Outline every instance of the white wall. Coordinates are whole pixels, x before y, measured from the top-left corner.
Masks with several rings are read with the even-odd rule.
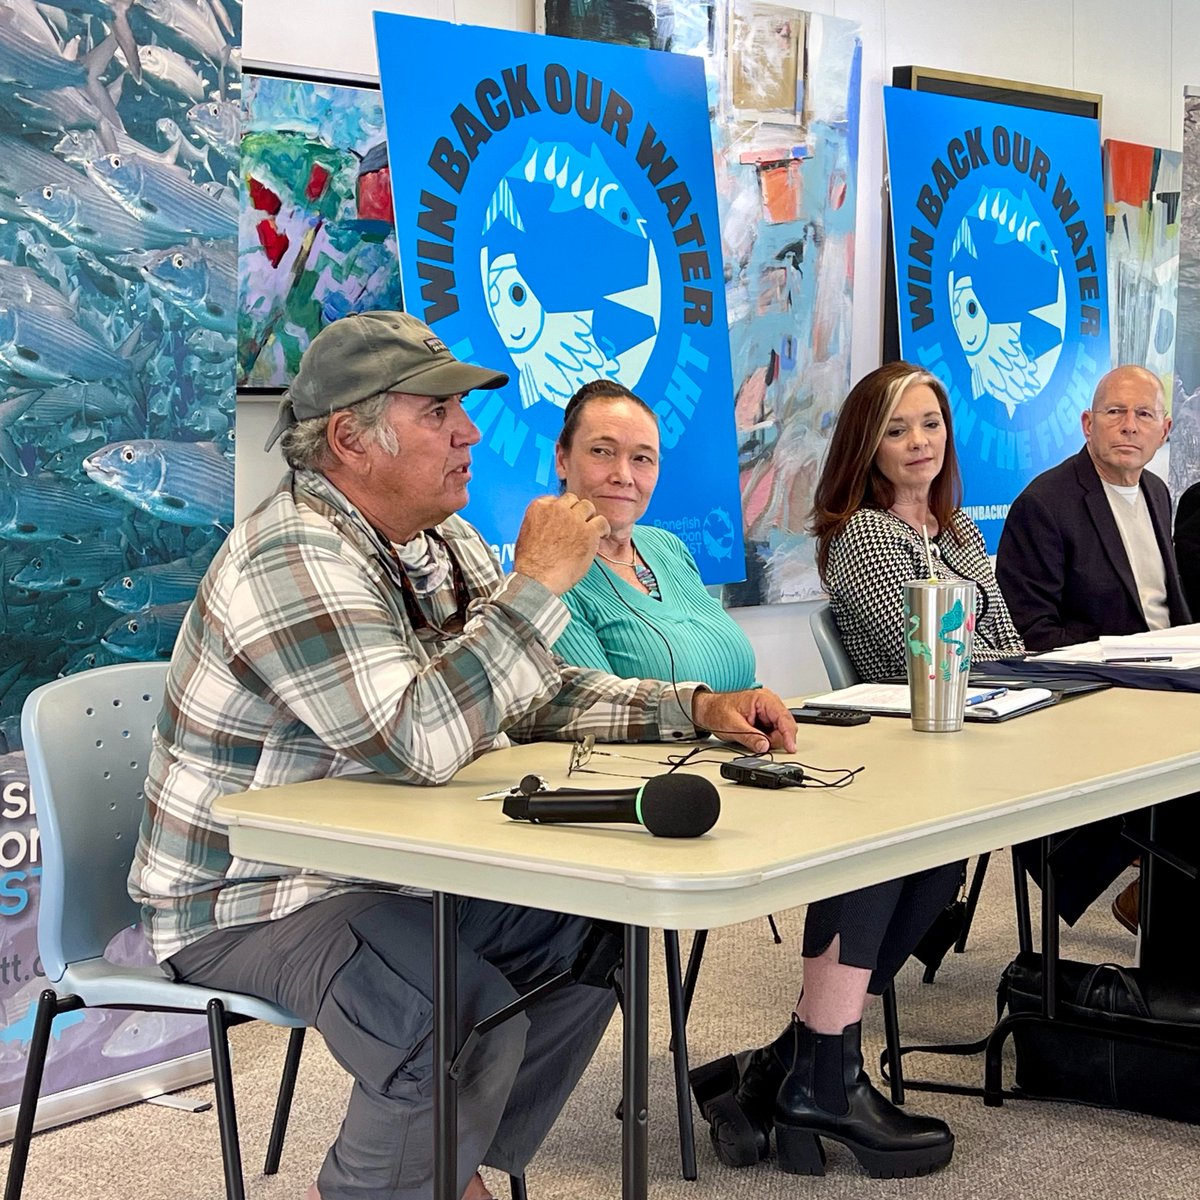
[[[881,85],[889,83],[893,65],[913,64],[1103,93],[1102,136],[1180,149],[1183,87],[1200,84],[1200,0],[904,0],[810,0],[810,9],[858,21],[863,32],[864,62],[852,372],[856,379],[879,364],[882,316],[883,127]],[[337,0],[244,0],[244,58],[376,75],[371,12],[377,9],[532,31],[537,0]],[[808,629],[809,604],[735,610],[734,614],[754,642],[763,682],[786,694],[823,688],[825,681]],[[237,512],[244,515],[269,489],[280,470],[278,459],[259,450],[275,415],[263,402],[242,402],[238,412]]]

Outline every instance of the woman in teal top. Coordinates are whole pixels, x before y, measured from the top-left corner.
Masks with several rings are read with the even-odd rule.
[[[601,379],[583,386],[568,403],[556,449],[556,470],[567,491],[586,499],[609,521],[610,535],[600,541],[596,559],[584,578],[563,596],[573,616],[553,650],[569,663],[603,670],[619,676],[702,682],[718,691],[745,689],[756,685],[754,653],[747,636],[702,584],[696,564],[683,542],[671,532],[638,523],[649,503],[659,474],[659,435],[656,417],[646,404],[618,383]]]
[[[860,1019],[869,993],[880,994],[921,936],[955,893],[961,867],[955,863],[809,905],[803,942],[804,992],[787,1026],[776,1041],[745,1058],[731,1056],[697,1072],[730,1084],[732,1091],[708,1095],[704,1108],[718,1158],[729,1166],[752,1166],[768,1155],[774,1130],[780,1167],[791,1174],[824,1174],[823,1137],[844,1143],[872,1176],[894,1178],[925,1174],[951,1161],[955,1138],[944,1122],[898,1109],[872,1086],[863,1068]],[[647,406],[618,384],[598,380],[579,389],[567,407],[556,453],[557,472],[569,491],[590,501],[611,526],[586,577],[563,597],[574,617],[554,649],[568,660],[630,676],[673,676],[664,641],[670,643],[676,680],[698,680],[720,687],[745,687],[755,674],[752,651],[744,634],[702,587],[689,553],[671,534],[636,524],[647,507],[659,474],[659,440],[656,420]],[[946,396],[932,377],[901,362],[872,373],[851,392],[841,412],[824,475],[836,468],[861,484],[869,472],[910,486],[914,469],[927,493],[932,476],[957,476]],[[861,493],[837,511],[851,512],[862,503]]]

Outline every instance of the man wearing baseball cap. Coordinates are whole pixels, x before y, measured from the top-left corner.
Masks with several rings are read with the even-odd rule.
[[[549,650],[570,619],[560,596],[584,575],[608,523],[572,493],[536,499],[525,515],[507,578],[479,533],[455,514],[467,503],[471,449],[481,436],[462,407],[465,392],[504,386],[507,375],[456,360],[429,327],[406,313],[370,312],[340,319],[312,340],[267,445],[278,440],[290,470],[275,494],[235,528],[208,570],[176,643],[146,783],[147,808],[130,877],[156,957],[186,981],[268,997],[313,1023],[355,1082],[343,1124],[309,1199],[429,1198],[432,1178],[432,906],[428,895],[236,858],[210,808],[220,796],[249,789],[371,771],[408,783],[436,785],[507,738],[567,738],[602,730],[609,739],[658,741],[718,730],[755,750],[794,748],[794,722],[770,691],[714,694],[697,685],[623,679],[562,664]],[[477,1170],[480,1163],[521,1175],[597,1045],[613,1009],[612,991],[578,982],[543,999],[484,1036],[459,1083],[459,1184],[466,1200],[490,1195]],[[592,929],[585,919],[467,898],[459,902],[458,998],[463,1032],[546,976],[573,965]]]

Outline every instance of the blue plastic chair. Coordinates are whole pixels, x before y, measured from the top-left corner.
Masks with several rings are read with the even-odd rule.
[[[836,690],[854,685],[861,681],[845,650],[829,603],[823,603],[811,612],[810,619],[812,634],[832,689]]]
[[[22,712],[22,732],[41,841],[43,863],[37,943],[49,986],[38,999],[4,1200],[20,1200],[53,1017],[85,1007],[202,1013],[207,1014],[227,1200],[245,1200],[227,1032],[230,1026],[254,1018],[292,1029],[263,1172],[277,1172],[305,1033],[305,1022],[285,1009],[250,996],[175,982],[156,966],[118,966],[103,958],[104,950],[116,933],[140,921],[140,909],[127,894],[126,881],[138,836],[152,733],[162,702],[168,664],[130,662],[74,675],[40,686],[28,696]]]

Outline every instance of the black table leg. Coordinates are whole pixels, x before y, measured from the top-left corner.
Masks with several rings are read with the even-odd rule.
[[[1057,1015],[1057,972],[1059,956],[1059,922],[1055,873],[1049,861],[1052,844],[1051,837],[1042,839],[1041,856],[1043,877],[1042,890],[1042,977],[1043,983],[1042,1016],[1052,1021]]]
[[[433,960],[434,1038],[433,1120],[434,1138],[434,1200],[458,1200],[457,1183],[457,1084],[449,1072],[457,1047],[457,943],[456,896],[436,891],[433,895]]]
[[[688,1075],[689,1064],[686,1032],[687,1014],[683,983],[681,977],[679,935],[676,930],[664,930],[664,942],[672,1043],[670,1048],[673,1058],[679,1131],[682,1175],[685,1180],[693,1181],[698,1177],[690,1087]]]
[[[627,924],[624,928],[623,1085],[622,1157],[622,1200],[646,1200],[648,1189],[648,1117],[649,929]],[[435,1200],[452,1200],[439,1195]]]

